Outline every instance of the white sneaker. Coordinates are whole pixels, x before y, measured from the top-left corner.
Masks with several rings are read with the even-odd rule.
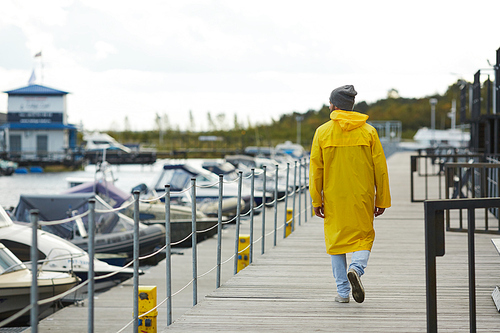
[[[335,302],[344,303],[349,303],[349,299],[350,301],[349,297],[345,298],[344,297],[336,296],[335,298]]]

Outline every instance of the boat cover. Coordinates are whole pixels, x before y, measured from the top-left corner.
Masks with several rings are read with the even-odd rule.
[[[13,214],[15,220],[25,222],[30,222],[30,211],[36,208],[39,212],[39,219],[42,221],[56,221],[65,219],[69,217],[82,214],[89,209],[88,204],[89,199],[94,198],[96,201],[96,233],[100,233],[104,234],[118,231],[133,230],[133,221],[124,221],[129,218],[115,212],[99,213],[98,210],[111,210],[110,206],[106,204],[104,200],[94,193],[73,193],[75,194],[23,195],[20,196],[20,200]],[[62,224],[48,225],[44,225],[42,229],[55,234],[66,239],[72,239],[79,235],[76,221],[71,221]],[[81,217],[84,226],[88,231],[88,215]]]
[[[121,206],[125,202],[131,199],[132,195],[129,193],[127,193],[118,188],[110,182],[105,183],[98,181],[95,182],[86,182],[81,184],[77,186],[72,187],[61,193],[63,194],[86,193],[95,193],[104,199],[108,204],[114,208]]]

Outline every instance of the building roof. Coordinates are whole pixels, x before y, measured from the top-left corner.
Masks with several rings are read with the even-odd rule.
[[[74,124],[51,123],[7,123],[0,126],[0,129],[8,128],[12,130],[53,130],[72,129],[76,130],[77,128]]]
[[[65,95],[69,93],[67,92],[40,85],[34,84],[23,87],[16,89],[8,91],[3,91],[6,93],[10,95],[61,95]]]

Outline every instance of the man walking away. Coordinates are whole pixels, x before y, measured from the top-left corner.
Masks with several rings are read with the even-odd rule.
[[[336,282],[338,296],[334,297],[336,302],[348,303],[351,289],[354,300],[359,303],[364,302],[365,292],[360,278],[365,272],[375,236],[373,225],[374,216],[380,216],[391,203],[387,165],[383,149],[376,130],[366,122],[369,116],[353,111],[355,97],[357,93],[352,85],[346,85],[333,90],[330,96],[330,120],[316,129],[312,145],[310,163],[310,189],[315,215],[324,219],[324,227],[326,250],[331,257],[333,273]],[[352,253],[351,262],[347,269],[346,253]]]

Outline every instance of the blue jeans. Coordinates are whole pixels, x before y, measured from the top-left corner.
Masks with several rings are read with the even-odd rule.
[[[351,287],[347,277],[347,267],[346,254],[340,254],[338,255],[331,255],[331,259],[333,272],[337,287],[337,291],[339,296],[345,298],[349,297]],[[367,263],[370,255],[370,251],[366,250],[358,251],[352,253],[351,262],[349,266],[349,269],[353,268],[361,277],[364,273],[364,269],[367,267]]]

